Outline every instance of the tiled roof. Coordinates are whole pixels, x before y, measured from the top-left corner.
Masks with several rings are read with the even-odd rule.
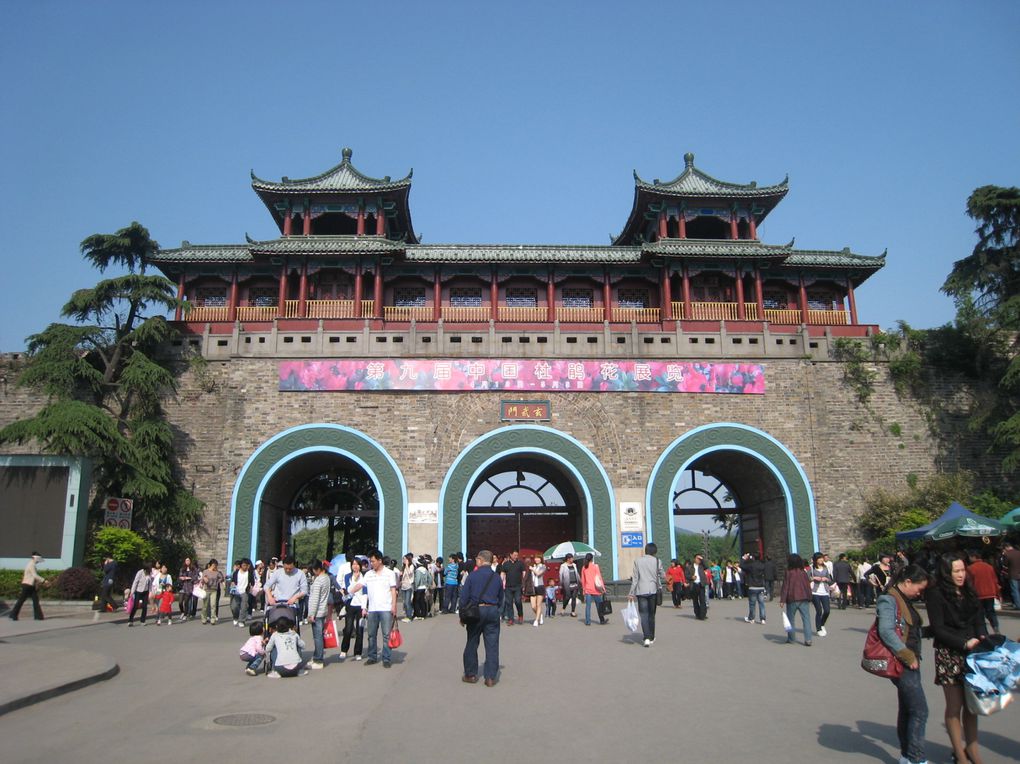
[[[352,149],[344,148],[342,152],[343,159],[340,164],[313,178],[297,179],[284,178],[279,182],[263,180],[251,173],[252,187],[257,191],[284,193],[334,192],[345,193],[370,192],[382,192],[407,188],[411,185],[412,170],[402,180],[392,181],[389,176],[379,179],[362,174],[351,165]]]
[[[636,263],[641,261],[641,249],[637,247],[624,247],[589,245],[444,245],[414,245],[406,247],[406,257],[409,262],[479,262],[502,263],[516,262],[529,263]]]
[[[793,251],[791,245],[767,245],[755,240],[661,239],[653,243],[644,244],[642,250],[652,255],[739,258],[780,258],[788,256]]]
[[[162,249],[147,259],[153,263],[226,262],[249,262],[253,259],[248,245],[243,244],[225,245],[193,245],[184,240],[180,248],[172,249]]]
[[[834,267],[844,268],[849,267],[879,269],[885,265],[886,252],[879,256],[868,256],[852,253],[848,247],[840,251],[818,250],[792,250],[791,256],[784,261],[784,265],[795,266]]]
[[[317,254],[390,252],[403,250],[405,242],[394,241],[379,237],[371,236],[313,236],[292,236],[263,241],[249,241],[250,251],[254,254]]]
[[[655,180],[652,184],[643,180],[634,172],[636,187],[646,189],[653,193],[672,196],[693,197],[717,197],[751,198],[781,196],[788,192],[788,178],[773,186],[758,187],[756,183],[742,184],[729,183],[716,179],[697,169],[694,165],[694,155],[688,152],[685,156],[685,169],[676,179],[665,183]]]

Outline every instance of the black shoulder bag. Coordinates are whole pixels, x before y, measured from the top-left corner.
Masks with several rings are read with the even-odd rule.
[[[480,606],[479,602],[470,602],[461,606],[459,611],[460,621],[462,625],[470,625],[480,621]],[[483,590],[479,600],[486,595],[488,591],[493,579],[499,580],[499,574],[494,572]]]

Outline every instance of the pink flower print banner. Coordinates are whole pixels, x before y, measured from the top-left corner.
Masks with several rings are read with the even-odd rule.
[[[638,392],[737,394],[765,394],[764,366],[760,364],[708,363],[661,361],[454,359],[348,359],[336,360],[281,362],[279,369],[279,391],[447,391]]]

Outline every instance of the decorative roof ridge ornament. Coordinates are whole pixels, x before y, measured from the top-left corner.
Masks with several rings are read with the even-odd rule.
[[[782,182],[769,186],[758,187],[757,180],[742,184],[720,180],[697,168],[694,163],[695,155],[688,151],[684,156],[685,167],[683,171],[671,181],[665,182],[655,178],[651,184],[643,180],[635,169],[633,173],[637,185],[653,189],[659,189],[678,194],[700,196],[710,196],[714,194],[739,195],[743,192],[753,192],[755,196],[777,194],[786,195],[789,178],[788,172]]]
[[[259,177],[251,170],[252,186],[267,190],[288,191],[295,191],[312,186],[318,186],[318,190],[330,190],[328,181],[347,173],[364,188],[343,187],[332,189],[340,191],[371,191],[378,187],[400,187],[409,186],[413,175],[413,167],[404,178],[395,181],[389,176],[377,178],[365,174],[355,168],[352,162],[353,150],[345,146],[342,150],[342,162],[317,175],[305,178],[291,178],[284,175],[279,182],[269,181]]]

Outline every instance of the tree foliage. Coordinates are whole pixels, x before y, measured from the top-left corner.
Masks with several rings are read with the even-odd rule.
[[[171,428],[164,416],[162,400],[175,392],[175,374],[156,353],[175,333],[163,315],[178,306],[174,284],[163,276],[146,274],[146,259],[158,251],[158,245],[143,226],[135,222],[113,234],[95,234],[82,241],[81,254],[102,272],[117,266],[128,273],[99,281],[95,286],[75,291],[62,309],[62,315],[75,323],[55,323],[28,338],[28,359],[17,384],[43,391],[49,400],[35,416],[19,420],[0,430],[0,442],[35,442],[43,451],[84,456],[93,459],[93,479],[98,491],[92,509],[95,518],[106,496],[133,497],[136,527],[156,536],[181,534],[193,530],[202,506],[180,483]]]

